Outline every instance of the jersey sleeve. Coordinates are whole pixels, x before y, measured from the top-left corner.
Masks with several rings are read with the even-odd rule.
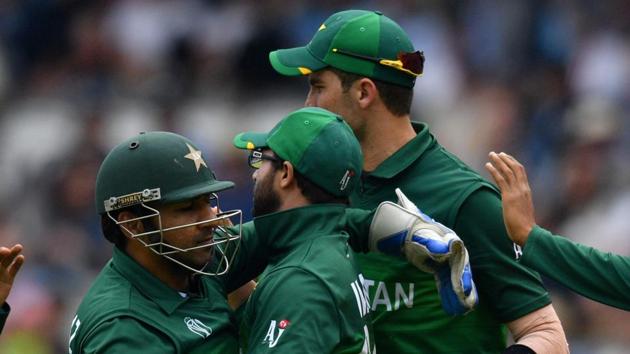
[[[553,235],[548,231],[539,227],[535,227],[530,234],[523,250],[523,255],[520,259],[521,263],[536,270],[561,284],[582,295],[599,302],[630,311],[630,267],[630,258],[603,252],[587,246],[574,243],[560,236]]]
[[[340,340],[339,319],[332,296],[324,284],[313,275],[303,270],[295,268],[290,268],[271,273],[265,280],[254,292],[248,305],[245,319],[250,327],[246,334],[246,341],[247,353],[330,353]]]
[[[71,350],[71,353],[83,353],[87,354],[106,353],[138,353],[147,354],[170,353],[176,353],[177,349],[169,340],[149,326],[145,326],[140,322],[131,318],[122,317],[112,319],[101,324],[85,339],[80,351]]]
[[[484,187],[473,192],[463,203],[458,213],[454,230],[463,239],[468,250],[474,279],[480,294],[479,299],[481,305],[490,307],[501,322],[510,322],[549,304],[551,301],[539,275],[516,260],[516,251],[514,245],[509,238],[503,222],[501,202],[499,195],[489,188]]]
[[[374,210],[365,210],[353,208],[347,208],[345,212],[345,225],[343,225],[344,230],[349,234],[349,240],[348,242],[354,251],[362,253],[369,252],[369,230],[374,214]]]

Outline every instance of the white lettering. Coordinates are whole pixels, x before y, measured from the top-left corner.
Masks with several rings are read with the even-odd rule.
[[[369,279],[363,279],[364,288],[367,301],[371,300],[371,310],[375,310],[380,305],[385,306],[385,310],[388,311],[399,310],[403,304],[407,308],[413,308],[414,300],[414,283],[401,283],[397,282],[393,283],[386,283],[382,281],[376,281]],[[393,292],[395,296],[393,305],[393,307],[389,293]],[[373,293],[368,292],[376,284],[376,288]],[[364,278],[360,274],[359,279]]]
[[[515,243],[513,243],[513,246],[515,254],[515,259],[517,260],[522,256],[523,252],[521,246]]]
[[[379,282],[377,287],[372,306],[372,310],[375,310],[377,305],[385,305],[387,309],[387,311],[392,311],[392,307],[388,292],[384,282]]]
[[[394,309],[397,310],[400,308],[400,301],[402,297],[403,302],[407,308],[413,308],[414,287],[414,283],[409,283],[409,289],[408,296],[406,295],[403,287],[401,283],[395,283],[395,298]]]
[[[364,335],[365,337],[363,345],[362,350],[359,354],[375,354],[376,352],[375,348],[373,348],[372,344],[371,346],[368,326],[367,325],[363,327],[364,331]]]
[[[363,317],[369,313],[370,309],[370,305],[368,296],[365,290],[365,286],[363,285],[361,281],[364,278],[359,274],[359,279],[351,283],[351,287],[355,296],[355,300],[356,300],[359,312],[361,317]]]
[[[277,321],[273,320],[271,322],[267,333],[263,340],[263,343],[268,342],[273,342],[275,335],[276,322]]]
[[[77,315],[76,314],[71,323],[71,335],[69,341],[69,354],[72,354],[72,350],[70,346],[70,345],[75,337],[79,328],[81,321],[79,320]]]
[[[269,348],[274,348],[277,344],[279,339],[287,327],[283,328],[282,323],[276,338],[275,334],[276,326],[276,321],[272,319],[267,333],[263,340],[263,343],[267,342],[269,346]]]
[[[355,297],[356,303],[357,301],[358,310],[362,318],[364,316],[362,306],[361,296],[359,295],[356,283],[356,281],[355,280],[352,284],[351,282],[351,287]]]
[[[369,279],[364,279],[362,282],[364,286],[365,290],[365,291],[368,295],[370,292],[370,287],[372,287],[373,286],[375,282],[373,280]],[[361,275],[359,275],[360,277],[361,279]]]

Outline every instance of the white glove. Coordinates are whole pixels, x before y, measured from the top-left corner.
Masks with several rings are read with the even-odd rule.
[[[396,193],[399,199],[397,204],[386,202],[381,203],[376,211],[370,227],[369,244],[370,251],[384,253],[396,256],[404,254],[407,260],[421,270],[434,274],[444,310],[451,315],[462,315],[471,310],[478,303],[477,292],[472,277],[472,273],[470,268],[468,254],[463,242],[453,231],[422,213],[400,190],[396,188]]]

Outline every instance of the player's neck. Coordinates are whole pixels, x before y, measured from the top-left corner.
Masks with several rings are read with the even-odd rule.
[[[177,264],[165,258],[154,253],[147,249],[127,249],[129,255],[162,282],[168,286],[178,291],[188,293],[191,285],[191,272]]]
[[[369,172],[374,170],[383,162],[406,144],[416,136],[416,134],[411,124],[409,115],[397,117],[387,113],[386,115],[376,116],[369,123],[360,141],[364,158],[364,170]]]

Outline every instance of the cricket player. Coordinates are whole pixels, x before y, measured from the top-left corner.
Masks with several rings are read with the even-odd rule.
[[[21,254],[23,245],[17,244],[10,248],[4,247],[0,247],[0,303],[2,306],[0,309],[0,333],[1,333],[10,311],[10,307],[6,301],[10,292],[14,280],[17,273],[23,264],[24,262],[24,255]]]
[[[630,257],[602,252],[594,248],[572,242],[564,237],[558,236],[536,225],[534,207],[525,169],[518,161],[508,154],[491,152],[489,156],[490,160],[485,166],[501,190],[503,205],[503,215],[508,234],[511,240],[523,248],[519,259],[520,263],[535,270],[578,293],[593,300],[628,311],[630,311]]]
[[[256,239],[248,240],[239,251],[242,257],[234,258],[241,235],[241,211],[237,210],[218,213],[218,193],[233,186],[233,182],[217,180],[196,145],[182,136],[166,132],[147,132],[133,137],[115,147],[103,161],[96,179],[96,208],[101,216],[103,235],[114,244],[113,257],[105,266],[83,299],[72,322],[69,341],[69,353],[238,353],[238,330],[225,296],[260,273],[267,264],[260,260],[265,251]],[[235,226],[227,230],[228,220]]]
[[[280,74],[292,76],[307,75],[310,86],[305,105],[325,108],[341,115],[352,128],[361,145],[364,157],[364,172],[359,187],[350,195],[351,207],[373,209],[382,202],[396,199],[395,188],[401,188],[413,203],[457,233],[466,244],[479,296],[479,307],[465,316],[455,317],[447,315],[442,309],[433,279],[430,275],[413,271],[409,265],[399,259],[379,254],[356,255],[369,290],[377,351],[382,353],[566,353],[568,349],[563,329],[538,274],[515,261],[513,244],[509,240],[502,220],[500,195],[497,189],[441,146],[430,132],[426,124],[411,122],[410,109],[415,81],[423,72],[425,55],[414,48],[404,30],[392,20],[377,11],[348,10],[335,13],[322,23],[307,46],[273,51],[269,56],[271,64]],[[507,349],[507,332],[508,328],[516,342]]]
[[[348,197],[358,184],[363,161],[360,147],[350,128],[341,117],[319,108],[305,108],[291,113],[267,133],[241,133],[234,138],[234,145],[239,148],[250,150],[249,165],[254,168],[254,192],[253,221],[257,236],[265,240],[270,264],[246,305],[241,332],[244,351],[250,353],[375,353],[368,302],[348,241],[348,236],[343,228]]]

